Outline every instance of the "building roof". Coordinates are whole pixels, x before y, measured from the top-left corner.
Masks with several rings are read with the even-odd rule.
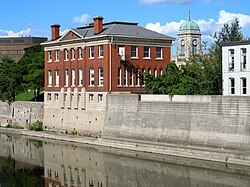
[[[241,41],[234,41],[226,42],[222,43],[222,45],[223,47],[230,46],[247,45],[250,45],[250,40],[245,40]]]
[[[85,37],[102,36],[125,36],[130,37],[149,38],[158,38],[162,39],[175,40],[175,38],[153,31],[150,30],[139,26],[138,25],[137,23],[119,22],[109,22],[111,23],[107,23],[103,24],[103,28],[102,32],[99,33],[94,35],[94,26],[92,25],[84,27],[80,27],[75,29],[71,29],[74,31],[78,34],[85,38]]]
[[[200,31],[199,25],[194,21],[190,20],[189,20],[185,21],[185,22],[181,24],[179,31],[188,30],[199,30]]]

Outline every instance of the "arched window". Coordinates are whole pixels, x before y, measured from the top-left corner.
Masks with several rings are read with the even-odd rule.
[[[198,40],[194,39],[192,45],[192,54],[195,55],[197,54],[197,41]]]
[[[241,91],[242,95],[248,94],[247,93],[247,80],[244,76],[242,79],[241,77]]]
[[[182,38],[181,43],[181,55],[185,55],[185,42]]]
[[[233,78],[229,78],[229,82],[230,94],[233,94],[231,95],[235,94],[235,79]]]

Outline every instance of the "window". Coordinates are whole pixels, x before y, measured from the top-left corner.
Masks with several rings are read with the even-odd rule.
[[[133,86],[134,82],[133,84],[133,70],[131,68],[130,73],[129,85],[132,86]]]
[[[89,102],[93,102],[94,100],[94,94],[89,94]]]
[[[48,86],[52,86],[52,71],[50,69],[48,72]]]
[[[98,94],[98,102],[103,102],[103,94]]]
[[[127,86],[128,85],[127,78],[127,68],[125,68],[124,71],[124,86]]]
[[[118,68],[118,86],[121,86],[121,68]]]
[[[197,54],[197,40],[195,39],[193,40],[192,49],[192,54],[195,55]]]
[[[56,69],[55,74],[56,79],[55,86],[59,86],[59,70],[57,70]]]
[[[144,58],[150,58],[150,47],[145,46],[144,49]]]
[[[55,94],[55,101],[58,101],[59,99],[59,95],[57,94]]]
[[[64,60],[67,61],[68,59],[68,50],[66,48],[64,51]]]
[[[157,77],[157,70],[158,69],[154,68],[154,76]]]
[[[156,47],[156,58],[158,59],[162,59],[162,48],[160,47]]]
[[[79,86],[82,86],[82,79],[83,81],[82,76],[82,68],[80,68],[79,71],[79,84],[78,82]]]
[[[82,48],[78,48],[78,58],[81,59],[82,59]]]
[[[47,99],[48,101],[52,100],[51,95],[52,94],[48,94],[47,97]]]
[[[241,78],[242,94],[243,95],[247,94],[247,82],[246,78]]]
[[[74,86],[75,86],[75,82],[76,84],[75,80],[76,76],[75,75],[75,70],[72,70],[72,78],[71,76],[72,81],[71,85]]]
[[[181,55],[184,56],[185,54],[185,41],[183,40],[181,40]]]
[[[51,62],[52,60],[52,51],[48,51],[48,61]]]
[[[94,69],[92,68],[90,68],[90,80],[89,85],[94,86]]]
[[[68,74],[68,70],[66,68],[65,73],[65,86],[68,86],[68,77],[69,79]]]
[[[71,59],[74,60],[75,60],[75,49],[71,49]]]
[[[103,68],[99,68],[99,76],[98,85],[101,86],[104,84],[104,79]]]
[[[159,70],[159,75],[162,76],[163,75],[163,71],[161,67]]]
[[[151,70],[152,69],[148,68],[148,74],[151,74]]]
[[[59,50],[56,50],[55,53],[55,61],[59,61]]]
[[[229,71],[234,71],[234,49],[230,49],[229,52]]]
[[[247,63],[246,60],[246,48],[242,48],[241,51],[241,66],[242,68],[240,69],[245,70],[246,68]]]
[[[235,79],[234,78],[230,78],[229,80],[230,90],[230,94],[235,94]]]
[[[145,70],[146,69],[142,68],[142,85],[146,84],[145,83],[144,81],[145,79]]]
[[[140,78],[139,69],[136,69],[136,85],[139,86],[140,84]]]
[[[99,56],[97,57],[103,57],[104,55],[104,49],[103,45],[99,45]]]
[[[131,46],[131,58],[137,58],[138,56],[138,47],[136,46]]]
[[[89,49],[89,56],[90,54],[89,58],[94,58],[94,46],[90,46]]]

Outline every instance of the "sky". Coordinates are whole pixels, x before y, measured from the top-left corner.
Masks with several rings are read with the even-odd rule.
[[[188,0],[73,0],[45,0],[41,1],[27,0],[12,0],[11,2],[5,1],[1,2],[0,11],[0,37],[36,36],[39,36],[51,38],[51,30],[50,25],[55,24],[61,24],[61,34],[68,29],[86,25],[93,21],[94,16],[104,16],[104,22],[121,21],[138,23],[140,26],[177,38],[178,29],[181,23],[188,19]],[[225,24],[233,20],[237,17],[240,21],[241,30],[245,37],[250,38],[250,0],[191,0],[191,19],[197,22],[200,27],[202,35],[202,40],[211,43],[212,39],[211,35],[218,30]],[[177,45],[175,41],[173,48]]]

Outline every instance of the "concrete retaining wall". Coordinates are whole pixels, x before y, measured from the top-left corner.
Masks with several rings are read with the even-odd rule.
[[[11,124],[15,125],[17,124],[26,127],[26,128],[31,124],[37,121],[37,120],[42,121],[43,121],[43,113],[44,115],[43,103],[39,102],[32,102],[18,101],[11,104],[6,103],[4,102],[0,102],[0,125],[4,125]]]
[[[171,143],[185,145],[194,145],[224,147],[246,149],[250,149],[250,97],[236,97],[214,96],[207,96],[203,99],[199,98],[198,102],[194,102],[196,96],[184,102],[171,102],[162,100],[159,102],[144,100],[136,95],[108,95],[107,111],[106,114],[104,130],[104,137],[113,138],[119,138],[133,140],[147,141],[161,143]],[[155,97],[159,99],[156,95]],[[190,100],[193,102],[188,102]]]

